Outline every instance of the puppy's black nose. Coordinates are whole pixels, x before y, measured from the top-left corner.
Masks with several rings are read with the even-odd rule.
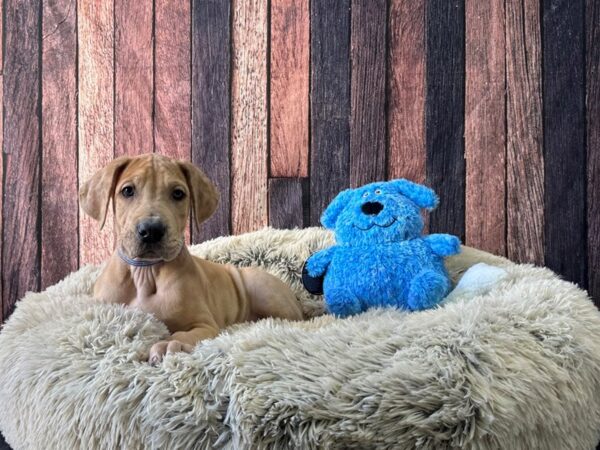
[[[150,219],[146,219],[138,223],[136,227],[136,230],[138,234],[138,238],[145,243],[155,243],[160,241],[165,234],[166,228],[164,224],[158,219],[154,218]]]
[[[371,215],[376,215],[384,209],[384,205],[379,202],[365,202],[361,207],[361,209],[364,214]]]

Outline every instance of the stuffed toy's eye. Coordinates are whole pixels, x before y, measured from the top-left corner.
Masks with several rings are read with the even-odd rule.
[[[366,197],[364,198],[368,197],[369,193],[370,192],[366,192],[363,194],[363,197]]]
[[[378,195],[382,193],[381,189],[376,189],[375,191],[375,195],[376,194]]]
[[[121,191],[122,196],[128,198],[133,196],[135,191],[134,190],[133,186],[131,186],[127,185],[129,186],[124,186]]]
[[[182,200],[185,196],[185,192],[181,189],[177,188],[172,193],[172,198],[177,201]]]

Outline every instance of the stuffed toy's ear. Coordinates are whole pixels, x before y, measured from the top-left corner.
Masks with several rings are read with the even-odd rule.
[[[348,203],[354,190],[350,189],[346,189],[338,194],[328,206],[323,213],[321,217],[321,222],[324,227],[331,229],[335,228],[338,217]]]
[[[402,195],[408,198],[415,203],[418,207],[427,209],[428,210],[433,210],[438,205],[439,201],[438,197],[433,190],[425,186],[403,179],[398,179],[389,182],[391,186],[397,190]]]

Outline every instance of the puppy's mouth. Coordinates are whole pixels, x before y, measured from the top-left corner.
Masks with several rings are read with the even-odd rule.
[[[132,243],[125,240],[119,243],[119,252],[124,255],[129,259],[137,261],[154,260],[170,261],[176,258],[180,253],[184,245],[184,240],[174,240],[166,242],[154,243],[140,243],[139,241],[135,241]]]
[[[374,227],[383,228],[387,228],[393,225],[397,220],[398,219],[394,217],[387,223],[383,224],[379,224],[374,222],[365,228],[360,227],[356,224],[352,224],[352,226],[362,231],[367,231],[373,228]]]

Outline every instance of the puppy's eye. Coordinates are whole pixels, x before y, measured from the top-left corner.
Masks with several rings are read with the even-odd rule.
[[[366,197],[364,198],[368,197],[369,193],[370,192],[366,192],[363,194],[363,197]]]
[[[382,193],[381,189],[376,189],[375,191],[375,195],[376,194],[378,195]]]
[[[182,189],[176,188],[172,193],[172,198],[177,201],[182,200],[185,196],[186,195],[184,191]]]
[[[122,188],[121,193],[123,196],[124,197],[128,198],[133,196],[135,191],[134,190],[133,186],[126,186]]]

